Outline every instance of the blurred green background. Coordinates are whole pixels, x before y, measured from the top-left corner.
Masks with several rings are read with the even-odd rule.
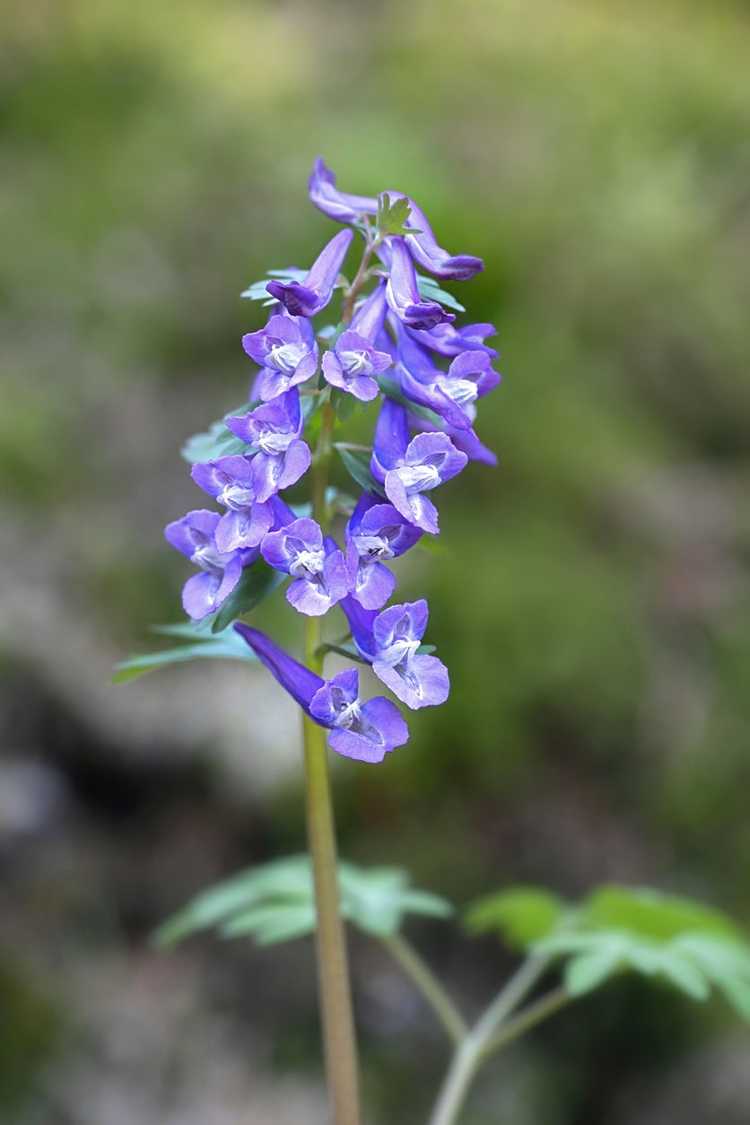
[[[750,12],[740,0],[413,3],[29,1],[4,6],[0,57],[0,304],[4,349],[0,427],[2,511],[0,842],[0,1120],[20,1125],[258,1125],[324,1121],[311,944],[303,940],[270,952],[205,939],[165,957],[147,946],[152,926],[202,886],[242,865],[301,849],[304,839],[295,709],[262,675],[238,666],[186,667],[115,689],[108,683],[112,661],[146,645],[150,623],[177,620],[184,565],[162,540],[163,524],[202,502],[177,454],[181,440],[243,399],[251,369],[238,341],[263,315],[237,295],[269,267],[307,264],[335,228],[306,202],[306,176],[320,152],[348,191],[405,190],[427,211],[443,246],[484,256],[485,273],[453,288],[474,319],[497,323],[504,384],[480,411],[480,435],[500,453],[499,470],[474,466],[441,494],[441,553],[412,555],[400,572],[404,599],[427,594],[432,608],[430,634],[453,675],[450,705],[412,717],[412,742],[376,770],[341,763],[336,778],[342,852],[357,863],[408,862],[417,882],[461,903],[508,882],[542,882],[569,896],[609,879],[694,894],[749,921],[750,520],[748,513],[750,158]],[[466,1125],[739,1124],[750,1119],[747,1037],[726,1013],[623,982],[568,1013],[487,1070],[465,1114]],[[424,1119],[446,1052],[427,1014],[381,952],[356,939],[352,948],[370,1122],[406,1125]],[[410,930],[472,1012],[513,962],[495,941],[472,942],[441,922]],[[299,621],[283,601],[260,615],[293,645]]]

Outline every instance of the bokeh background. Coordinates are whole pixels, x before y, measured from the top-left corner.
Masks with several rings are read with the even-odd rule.
[[[147,943],[154,925],[203,886],[231,871],[305,846],[295,709],[261,673],[238,665],[189,665],[120,687],[108,684],[112,661],[151,644],[149,624],[177,620],[185,565],[162,541],[162,524],[202,502],[177,454],[181,440],[243,399],[250,370],[238,341],[262,316],[237,294],[270,267],[307,264],[335,228],[306,202],[307,170],[321,152],[350,191],[405,190],[427,211],[444,246],[484,255],[488,268],[475,282],[453,285],[475,319],[498,323],[504,385],[482,408],[480,433],[501,455],[497,472],[474,466],[443,492],[441,554],[415,553],[400,573],[404,597],[429,596],[432,637],[453,673],[451,705],[413,717],[411,744],[376,769],[339,764],[335,782],[343,854],[358,863],[408,863],[418,883],[462,903],[509,882],[539,882],[572,897],[607,879],[685,892],[750,919],[750,756],[749,480],[750,16],[745,2],[618,0],[372,3],[98,0],[29,0],[4,6],[0,66],[0,316],[2,320],[0,690],[0,1119],[17,1125],[259,1125],[325,1121],[310,941],[265,950],[204,938],[164,956]],[[750,1119],[748,1035],[719,1004],[703,1008],[625,980],[568,1013],[487,1069],[462,1120],[520,1125],[737,1125]],[[430,1017],[380,950],[352,939],[368,1122],[408,1125],[425,1117],[446,1053]],[[474,1011],[514,964],[499,944],[436,921],[409,927],[466,1007]],[[294,645],[297,618],[282,601],[260,616]]]

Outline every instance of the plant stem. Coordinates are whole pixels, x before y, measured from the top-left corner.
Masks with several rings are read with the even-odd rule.
[[[410,943],[399,934],[394,934],[383,938],[385,946],[420,991],[438,1018],[448,1035],[458,1046],[469,1032],[466,1023],[444,988],[428,966]]]
[[[571,1002],[574,998],[562,987],[558,987],[525,1008],[515,1017],[502,1026],[496,1036],[487,1043],[483,1053],[483,1060],[498,1051]]]
[[[471,1083],[487,1052],[488,1045],[495,1037],[498,1030],[522,1001],[546,969],[549,960],[539,957],[530,957],[519,969],[488,1007],[468,1034],[457,1047],[430,1120],[430,1125],[454,1125]]]
[[[304,715],[303,722],[308,836],[314,879],[317,921],[316,940],[320,1001],[325,1047],[327,1077],[334,1125],[359,1125],[358,1067],[345,936],[340,910],[337,860],[334,821],[326,742],[324,729]],[[313,514],[325,531],[327,520],[325,495],[334,415],[329,403],[325,405],[313,474]],[[323,661],[317,653],[321,643],[320,618],[307,617],[305,628],[305,652],[307,665],[320,675]]]

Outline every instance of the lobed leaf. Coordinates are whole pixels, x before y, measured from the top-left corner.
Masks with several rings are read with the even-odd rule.
[[[360,450],[355,450],[336,442],[335,447],[347,471],[354,481],[363,489],[384,497],[386,492],[373,476],[370,467],[370,453]]]
[[[551,892],[536,887],[516,886],[478,900],[468,910],[465,920],[468,929],[475,934],[498,931],[512,948],[525,949],[532,943],[550,934],[566,911],[564,902]]]
[[[160,946],[172,945],[194,933],[215,928],[221,937],[251,936],[261,945],[289,939],[315,931],[314,891],[309,858],[303,855],[278,860],[243,872],[200,894],[157,930],[153,940]],[[451,906],[440,897],[411,887],[407,873],[397,868],[361,868],[342,862],[338,867],[342,914],[353,924],[373,935],[384,937],[398,932],[405,914],[412,913],[443,918],[451,913]]]
[[[133,656],[115,665],[112,683],[124,683],[171,664],[186,662],[198,659],[231,659],[253,662],[257,659],[252,651],[232,629],[228,628],[219,633],[202,632],[196,627],[187,623],[183,625],[157,626],[154,630],[165,634],[194,639],[194,643],[186,644],[156,652]]]

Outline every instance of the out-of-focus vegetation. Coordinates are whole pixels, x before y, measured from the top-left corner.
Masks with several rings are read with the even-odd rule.
[[[441,552],[410,559],[400,572],[404,597],[429,596],[431,635],[452,673],[451,705],[413,718],[411,744],[378,769],[340,768],[337,779],[343,854],[361,863],[410,863],[417,882],[462,903],[504,882],[541,882],[571,897],[606,879],[645,882],[692,894],[750,920],[747,729],[750,716],[750,521],[747,516],[750,319],[750,79],[747,6],[738,2],[422,2],[360,5],[183,0],[179,7],[118,0],[29,1],[6,12],[0,54],[0,309],[4,346],[0,465],[3,481],[3,655],[9,686],[2,703],[11,797],[0,801],[0,848],[13,923],[0,948],[2,977],[28,944],[30,981],[11,996],[1,1044],[0,1090],[20,1094],[13,1073],[41,981],[96,1034],[83,969],[69,975],[79,992],[61,994],[53,965],[62,948],[97,975],[210,878],[256,859],[300,850],[304,834],[297,771],[254,787],[252,771],[234,805],[230,769],[208,742],[221,707],[221,664],[211,662],[211,691],[172,717],[181,669],[158,685],[163,704],[138,683],[97,695],[113,657],[140,646],[151,622],[177,620],[184,567],[161,540],[162,524],[203,501],[176,455],[181,440],[241,400],[251,372],[238,340],[263,314],[237,294],[270,267],[307,264],[334,227],[306,203],[305,182],[314,155],[322,153],[348,191],[397,187],[418,199],[446,247],[483,255],[487,269],[476,281],[452,286],[474,319],[497,323],[504,384],[481,410],[479,432],[501,455],[497,472],[474,466],[441,494]],[[569,1021],[480,1091],[465,1120],[564,1123],[705,1121],[719,1104],[721,1122],[747,1121],[750,1090],[710,1106],[680,1093],[731,1063],[730,1048],[705,1062],[697,1049],[706,1020],[619,985],[585,1028]],[[416,1073],[401,1048],[418,1034],[401,1008],[361,986],[367,1081],[374,1121],[413,1122],[428,1104],[440,1045]],[[59,1077],[28,1077],[32,1122],[193,1121],[153,1077],[154,1103],[126,1103],[123,1117],[105,1100],[74,1098]],[[292,964],[306,983],[266,1024],[273,1043],[255,1053],[284,1073],[317,1057],[306,947]],[[422,938],[471,1005],[506,968],[490,941],[467,965],[465,948],[426,925]],[[272,954],[237,953],[211,1000],[225,1015],[240,993],[251,1029],[271,1010],[270,984],[253,986]],[[234,694],[232,717],[260,774],[270,750],[257,700],[278,707],[286,741],[294,723],[266,683],[246,715]],[[293,645],[297,623],[286,604],[262,612]],[[187,764],[168,750],[197,725],[203,744]],[[30,1057],[53,1050],[53,1012]],[[111,1073],[144,1074],[111,1050]],[[678,1047],[694,1052],[681,1084]],[[71,1033],[79,1069],[87,1047]]]

